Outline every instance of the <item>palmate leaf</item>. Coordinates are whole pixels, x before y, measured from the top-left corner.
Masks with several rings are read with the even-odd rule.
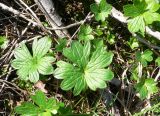
[[[137,2],[134,0],[134,4],[132,5],[130,4],[126,5],[123,7],[125,16],[132,17],[132,18],[140,15],[144,13],[146,8],[147,8],[147,4],[144,2],[146,1],[140,2],[139,1]]]
[[[55,47],[56,51],[61,52],[63,51],[63,48],[65,48],[67,44],[67,39],[66,38],[62,38],[58,40],[59,45],[58,43]]]
[[[152,94],[157,92],[158,90],[158,88],[156,86],[157,83],[153,80],[155,79],[149,78],[147,79],[143,79],[138,83],[135,85],[136,91],[140,94],[140,98],[143,99],[144,99],[148,97]]]
[[[29,102],[25,102],[21,104],[22,105],[15,108],[15,112],[18,114],[22,114],[28,116],[26,115],[31,116],[37,116],[39,112],[39,111],[38,107],[33,104]]]
[[[95,3],[90,6],[91,11],[95,14],[95,19],[98,21],[105,21],[105,18],[108,17],[109,13],[110,14],[112,7],[110,4],[106,3],[106,0],[101,0],[99,4],[97,4]]]
[[[144,37],[145,27],[145,26],[151,24],[155,21],[160,21],[160,14],[155,12],[160,8],[159,2],[155,0],[133,0],[133,4],[131,5],[132,4],[126,5],[124,6],[123,9],[125,16],[128,16],[129,17],[128,24],[128,28],[130,32],[141,32]]]
[[[147,12],[143,14],[144,19],[147,25],[150,24],[151,24],[155,21],[160,21],[160,14],[159,13]]]
[[[63,55],[69,59],[70,61],[75,63],[80,67],[84,67],[87,63],[89,59],[90,52],[90,48],[91,46],[89,42],[88,41],[84,47],[83,48],[82,44],[81,44],[78,42],[73,42],[71,46],[71,48],[67,48],[63,50]]]
[[[69,90],[73,89],[73,93],[74,95],[78,95],[84,90],[88,87],[92,90],[94,90],[94,91],[98,88],[105,88],[106,86],[106,81],[108,81],[112,79],[113,77],[113,72],[108,68],[109,69],[105,69],[112,61],[113,55],[111,52],[107,52],[102,46],[97,48],[92,54],[90,50],[92,48],[91,47],[89,42],[85,43],[84,46],[80,43],[76,41],[74,41],[71,45],[71,47],[69,48],[64,49],[63,53],[73,64],[68,63],[64,61],[61,61],[57,62],[57,68],[54,73],[55,78],[59,79],[63,79],[62,83],[61,84],[61,88],[64,90]]]
[[[152,54],[154,53],[148,49],[146,49],[143,53],[137,52],[136,53],[136,59],[138,62],[142,62],[141,63],[145,68],[147,65],[147,63],[152,61],[153,59]]]
[[[40,58],[44,56],[48,51],[51,47],[51,39],[48,38],[50,37],[45,36],[47,37],[44,37],[41,39],[37,41],[37,39],[35,39],[32,45],[33,57],[40,57]]]
[[[57,102],[54,98],[50,98],[48,99],[42,91],[38,91],[34,94],[36,95],[32,95],[31,98],[33,102],[34,103],[30,102],[25,102],[15,108],[15,112],[18,114],[20,114],[24,116],[52,116],[52,114],[57,114],[60,107],[64,107],[61,102],[57,103]]]
[[[151,11],[152,12],[156,12],[160,7],[159,1],[157,0],[145,0],[148,6],[147,5],[147,9]]]
[[[94,39],[94,36],[92,34],[92,28],[88,25],[84,26],[86,25],[82,25],[78,34],[78,39],[81,40],[88,41]]]
[[[13,62],[11,64],[13,68],[18,69],[17,74],[21,79],[26,80],[30,80],[32,82],[37,82],[39,79],[39,73],[44,75],[48,75],[53,73],[53,68],[51,64],[51,63],[55,61],[55,60],[56,59],[51,56],[46,56],[46,54],[50,48],[51,46],[51,42],[50,38],[46,37],[44,37],[40,39],[39,40],[35,39],[32,46],[33,53],[33,57],[30,53],[28,49],[24,43],[21,43],[20,46],[15,49],[14,53],[15,59],[11,61]]]
[[[132,19],[129,19],[128,22],[128,28],[130,32],[139,32],[139,30],[142,34],[143,35],[144,35],[145,29],[145,24],[144,20],[142,16],[138,16]]]
[[[61,84],[61,87],[63,90],[67,90],[66,91],[71,89],[75,86],[74,92],[73,90],[74,95],[76,95],[80,94],[80,92],[86,88],[86,83],[84,79],[83,74],[80,69],[81,68],[76,67],[69,63],[63,61],[59,61],[58,63],[57,61],[57,66],[60,68],[55,69],[55,73],[54,73],[56,78],[59,79],[64,79]]]

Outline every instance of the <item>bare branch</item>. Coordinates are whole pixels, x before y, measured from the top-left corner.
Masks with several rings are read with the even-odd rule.
[[[34,21],[28,18],[24,15],[19,12],[19,11],[14,9],[11,7],[9,7],[2,3],[0,3],[0,7],[4,10],[8,11],[14,14],[19,16],[24,19],[30,22],[34,25],[38,25],[37,22]]]
[[[59,16],[55,9],[54,4],[51,0],[46,0],[48,1],[42,0],[34,0],[37,5],[38,5],[40,9],[44,14],[46,17],[46,18],[52,27],[54,30],[54,28],[58,28],[62,26],[63,24],[61,21],[62,18]],[[70,36],[67,30],[66,29],[63,29],[59,30],[55,30],[55,33],[61,38],[66,37],[66,36],[70,38]]]

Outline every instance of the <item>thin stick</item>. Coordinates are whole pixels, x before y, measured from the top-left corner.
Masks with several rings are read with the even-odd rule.
[[[48,29],[51,30],[59,30],[68,29],[74,27],[78,25],[80,25],[85,21],[83,20],[69,25],[67,26],[54,28],[45,27]]]
[[[43,26],[41,22],[37,16],[27,4],[21,0],[19,0],[20,3],[26,7],[26,12],[28,10],[30,13],[32,17],[33,15],[33,17],[36,21],[36,23],[37,21],[39,25]]]
[[[24,15],[19,12],[19,11],[14,9],[11,7],[9,7],[2,3],[0,3],[0,7],[4,10],[8,11],[14,14],[19,16],[24,19],[30,22],[35,25],[38,25],[37,22],[34,21],[28,18]]]
[[[67,44],[67,47],[69,45],[74,37],[78,32],[80,28],[80,25],[78,28],[69,40]],[[91,13],[90,11],[82,22],[81,25],[83,25],[90,15]],[[91,17],[92,17],[92,16],[91,15]]]

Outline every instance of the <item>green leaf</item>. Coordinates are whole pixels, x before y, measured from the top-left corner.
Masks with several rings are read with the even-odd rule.
[[[33,102],[34,103],[29,102],[25,102],[20,105],[22,106],[18,106],[15,108],[15,112],[18,114],[32,116],[51,116],[53,114],[57,114],[60,107],[64,107],[64,104],[60,102],[58,104],[57,101],[53,98],[48,99],[42,91],[38,91],[34,94],[36,95],[32,95],[31,98]],[[65,108],[64,109],[65,111]]]
[[[74,94],[74,95],[78,95],[81,91],[79,90],[82,90],[86,88],[86,83],[84,81],[83,73],[81,71],[78,67],[75,67],[71,64],[63,61],[59,61],[58,63],[57,61],[57,66],[60,67],[56,69],[54,75],[55,73],[55,77],[58,79],[64,79],[61,84],[61,88],[64,90],[69,90],[73,88],[75,85]]]
[[[41,58],[38,65],[37,64],[37,68],[40,74],[46,75],[53,74],[54,71],[52,66],[51,63],[55,61],[55,60],[56,59],[51,56],[46,56],[42,58]]]
[[[131,17],[133,17],[131,18],[136,17],[140,15],[145,12],[145,10],[147,6],[144,2],[142,3],[140,3],[136,5],[132,4],[134,5],[129,4],[124,6],[123,9],[125,17],[126,16]]]
[[[94,36],[92,34],[92,28],[88,25],[84,26],[86,25],[82,25],[78,34],[78,39],[81,40],[88,41],[94,39]]]
[[[39,111],[38,107],[33,104],[29,102],[25,102],[20,105],[22,106],[18,106],[15,108],[15,112],[18,114],[24,115],[37,116],[39,112]]]
[[[51,46],[51,41],[48,37],[44,37],[40,39],[39,40],[35,39],[32,46],[33,53],[33,57],[30,53],[28,49],[24,43],[21,43],[20,46],[15,49],[14,52],[15,59],[13,61],[12,59],[11,65],[12,67],[18,70],[17,73],[17,74],[21,79],[26,80],[30,80],[30,81],[35,83],[36,82],[39,80],[39,73],[44,75],[48,75],[54,73],[53,68],[51,63],[55,61],[55,59],[51,56],[47,56],[46,54],[50,48]]]
[[[158,13],[147,12],[143,14],[144,19],[146,23],[147,24],[151,24],[155,21],[160,21],[160,14]]]
[[[57,103],[57,101],[53,98],[49,98],[46,102],[46,106],[45,107],[46,109],[50,109],[51,113],[53,110],[58,110],[59,106]],[[55,105],[56,104],[58,105]]]
[[[8,39],[4,36],[0,36],[0,48],[5,49],[7,47],[9,40],[6,40]]]
[[[49,50],[51,47],[51,39],[47,36],[46,36],[42,38],[37,41],[37,39],[35,39],[32,46],[33,56],[34,57],[36,57],[40,58],[44,56]]]
[[[133,37],[131,37],[129,41],[127,43],[131,48],[132,49],[138,48],[139,47],[139,43],[137,39]]]
[[[99,11],[99,5],[95,4],[97,3],[92,3],[94,4],[91,4],[90,8],[93,13],[98,13]]]
[[[80,43],[76,41],[72,43],[70,48],[68,48],[64,49],[64,56],[66,56],[73,64],[73,65],[69,63],[62,61],[57,62],[57,68],[54,73],[55,78],[59,79],[63,79],[62,83],[61,84],[61,88],[64,90],[69,90],[73,89],[73,93],[74,95],[78,95],[84,90],[88,87],[93,90],[95,90],[98,88],[104,88],[106,87],[106,83],[104,82],[111,80],[113,77],[113,72],[109,69],[105,69],[112,61],[113,55],[111,52],[107,52],[102,46],[97,48],[96,49],[92,54],[90,51],[90,47],[91,47],[89,42],[84,44],[84,46]]]
[[[101,39],[95,39],[94,41],[93,39],[93,44],[91,44],[95,47],[94,48],[104,47],[105,46],[103,40]]]
[[[24,43],[20,43],[19,47],[15,48],[14,53],[14,57],[19,60],[23,61],[27,61],[31,59],[32,59],[32,57],[28,49]]]
[[[126,5],[124,6],[123,9],[125,16],[128,16],[129,17],[128,24],[128,28],[130,32],[138,32],[140,31],[144,37],[145,27],[145,26],[151,24],[155,21],[160,21],[160,14],[155,12],[159,9],[160,6],[158,1],[156,0],[133,0],[133,4],[131,5],[132,4]]]
[[[107,40],[110,44],[114,44],[116,42],[115,37],[115,35],[110,33],[109,35],[108,33]]]
[[[51,112],[42,112],[44,113],[41,113],[37,116],[52,116]]]
[[[39,74],[37,70],[36,69],[32,69],[32,66],[31,69],[29,71],[29,75],[28,79],[32,82],[35,83],[39,80]]]
[[[146,86],[149,93],[150,94],[152,94],[158,92],[158,88],[156,87],[157,83],[153,80],[155,79],[149,78],[145,80],[145,86]]]
[[[136,88],[140,95],[140,98],[143,99],[147,98],[148,92],[146,87],[140,84],[139,85],[137,84]]]
[[[55,46],[56,50],[56,51],[61,52],[63,51],[63,48],[65,48],[67,44],[67,40],[64,38],[58,40],[59,43]]]
[[[140,31],[144,36],[145,28],[145,24],[144,20],[142,16],[138,16],[132,19],[129,19],[128,22],[128,28],[130,32],[136,32]]]
[[[90,50],[90,42],[87,42],[84,48],[80,43],[76,41],[77,42],[73,42],[71,46],[71,48],[67,48],[63,50],[63,53],[65,57],[66,57],[72,62],[76,63],[79,67],[84,66],[85,66],[88,60],[89,60]]]
[[[159,67],[160,65],[160,57],[159,57],[154,61],[156,62]]]
[[[106,88],[106,84],[105,81],[113,80],[112,79],[114,75],[113,72],[109,69],[98,69],[98,68],[96,69],[95,67],[94,71],[92,67],[91,69],[86,70],[85,73],[85,77],[87,84],[91,90],[95,90],[94,91],[98,88]]]
[[[31,98],[35,104],[37,104],[40,108],[45,109],[46,105],[46,97],[44,93],[40,91],[38,91],[34,94],[36,95],[31,96]]]
[[[154,53],[148,49],[146,50],[142,53],[138,52],[136,54],[136,60],[142,63],[142,64],[145,68],[147,66],[147,62],[151,62],[153,59],[152,54]]]
[[[109,13],[110,14],[112,7],[110,4],[106,3],[106,0],[101,0],[99,4],[97,4],[95,3],[90,6],[91,11],[95,14],[95,19],[98,21],[102,20],[100,21],[105,21],[105,18],[108,17]]]
[[[149,62],[151,62],[153,59],[152,54],[154,53],[148,49],[143,52],[145,53],[142,53],[142,57],[141,55],[142,59],[144,59]]]
[[[100,48],[97,48],[95,52],[94,51],[89,62],[87,65],[87,69],[91,69],[89,70],[94,69],[92,70],[99,68],[103,68],[107,66],[112,62],[113,55],[114,54],[110,52],[106,52],[106,50],[102,47],[98,47]]]
[[[157,0],[145,0],[147,4],[147,9],[151,12],[155,12],[160,8],[159,1]]]
[[[139,83],[135,85],[136,91],[139,92],[141,100],[142,99],[144,99],[148,97],[152,94],[157,92],[158,90],[158,88],[156,86],[157,83],[151,78],[147,78],[149,79],[142,79]]]
[[[24,62],[24,64],[21,68],[17,70],[17,75],[23,80],[29,80],[29,73],[31,66],[31,62]]]

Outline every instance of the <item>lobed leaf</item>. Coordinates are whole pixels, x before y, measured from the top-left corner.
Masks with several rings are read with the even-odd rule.
[[[69,63],[62,61],[57,62],[57,64],[58,68],[55,70],[54,74],[55,78],[59,79],[63,79],[61,86],[62,89],[67,91],[73,89],[73,93],[74,95],[78,95],[84,90],[88,87],[93,90],[95,90],[98,88],[105,88],[106,86],[106,81],[108,81],[112,79],[113,77],[113,72],[109,69],[105,69],[112,61],[113,55],[111,52],[107,52],[101,45],[101,47],[97,47],[95,51],[92,53],[91,54],[90,49],[91,47],[89,42],[85,43],[84,46],[80,43],[78,42],[74,42],[70,45],[72,46],[69,48],[64,49],[64,54],[73,64],[73,65]]]
[[[128,28],[130,32],[136,32],[140,31],[144,36],[145,28],[145,24],[144,20],[142,16],[138,16],[132,19],[129,19],[128,22]]]
[[[155,81],[151,78],[147,78],[149,79],[141,79],[141,81],[135,85],[136,91],[140,94],[140,98],[143,99],[147,98],[148,97],[152,94],[157,92],[158,90],[158,88],[156,86],[156,82],[153,82]]]
[[[90,7],[91,11],[95,14],[95,19],[98,21],[105,21],[105,18],[108,17],[109,13],[110,14],[112,7],[110,4],[106,3],[106,0],[101,0],[99,4],[92,4]]]
[[[48,75],[53,73],[53,68],[51,64],[51,63],[55,61],[55,60],[56,59],[51,56],[47,56],[46,54],[50,48],[51,46],[51,41],[48,37],[44,37],[38,40],[36,38],[34,41],[32,47],[33,53],[33,57],[30,53],[28,49],[24,43],[21,43],[20,46],[15,49],[14,53],[15,59],[11,62],[11,66],[16,69],[18,69],[17,74],[21,79],[26,80],[30,80],[30,81],[35,83],[36,82],[39,80],[39,73],[44,75]]]
[[[160,14],[159,13],[145,12],[143,15],[144,19],[146,23],[147,24],[151,24],[155,21],[160,21]]]
[[[17,47],[14,51],[14,57],[19,60],[21,61],[28,60],[32,59],[32,57],[28,49],[24,43],[22,43],[18,46],[20,47]]]
[[[45,109],[46,107],[46,97],[44,93],[40,91],[38,91],[34,94],[36,95],[31,96],[31,100],[32,99],[35,104],[36,102],[36,106],[37,104],[40,108]]]
[[[32,95],[31,98],[34,103],[29,102],[25,102],[20,105],[22,106],[18,106],[15,108],[15,112],[18,114],[20,114],[26,116],[52,116],[52,114],[57,114],[59,109],[59,108],[65,106],[60,102],[61,103],[57,103],[55,99],[53,98],[48,99],[42,91],[38,91],[34,94],[36,95]]]
[[[33,104],[29,102],[25,102],[20,105],[22,106],[18,106],[15,108],[15,112],[22,115],[36,116],[38,115],[39,111],[38,107]]]
[[[51,47],[51,39],[47,36],[44,37],[40,39],[39,40],[35,39],[32,45],[33,57],[37,57],[40,58],[44,56],[48,51]]]
[[[75,63],[80,67],[82,67],[86,65],[86,63],[88,60],[90,52],[90,44],[91,43],[87,42],[84,48],[79,42],[76,41],[71,44],[71,48],[67,48],[63,50],[63,55],[69,59],[70,61]]]
[[[88,41],[94,39],[94,36],[92,34],[92,28],[88,25],[84,26],[86,25],[82,25],[78,34],[78,39],[81,40]]]

